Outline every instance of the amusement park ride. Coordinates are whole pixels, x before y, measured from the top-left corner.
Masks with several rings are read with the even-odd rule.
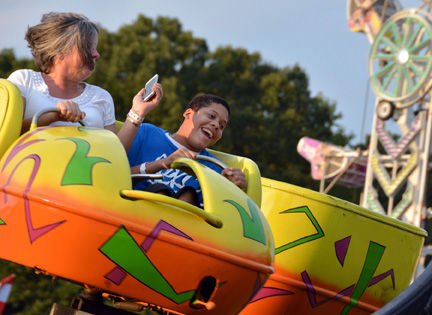
[[[365,33],[372,45],[369,56],[369,80],[376,97],[369,147],[367,151],[356,151],[338,147],[307,138],[301,139],[298,145],[298,152],[311,162],[313,178],[321,180],[320,192],[327,193],[336,182],[349,187],[364,187],[360,205],[365,208],[403,221],[419,227],[423,226],[425,220],[432,214],[425,204],[428,171],[430,167],[429,157],[431,153],[432,111],[431,89],[432,85],[432,29],[431,0],[423,1],[419,7],[404,10],[397,1],[383,1],[355,0],[348,2],[347,11],[349,27],[352,31]],[[425,256],[432,255],[432,247],[424,246],[421,262],[425,262]],[[391,122],[397,123],[398,131],[389,132],[387,125]],[[418,272],[422,271],[422,263],[420,263]],[[326,189],[325,182],[331,182]]]
[[[429,160],[432,123],[432,100],[430,96],[432,63],[431,0],[426,1],[418,8],[403,10],[396,1],[348,0],[348,17],[351,30],[365,32],[372,44],[370,55],[370,79],[376,98],[372,133],[368,152],[350,150],[305,137],[299,141],[298,152],[311,162],[313,179],[321,180],[320,193],[263,177],[253,160],[216,151],[211,152],[225,165],[239,167],[246,174],[247,188],[244,192],[220,175],[196,161],[183,158],[175,161],[170,167],[195,175],[201,183],[204,205],[202,209],[163,195],[133,190],[127,155],[117,137],[108,131],[84,126],[64,127],[37,127],[38,119],[43,112],[36,114],[29,132],[21,135],[22,100],[18,89],[10,82],[0,78],[0,238],[9,240],[0,247],[0,258],[26,266],[53,277],[60,277],[82,285],[85,289],[69,306],[54,305],[50,314],[130,314],[148,310],[161,314],[237,314],[248,315],[275,314],[412,314],[431,303],[432,268],[424,269],[424,258],[429,249],[423,246],[427,232],[421,228],[427,214],[424,198]],[[353,187],[364,187],[361,206],[326,195],[335,183]],[[390,119],[396,121],[401,133],[398,143],[385,128]],[[404,308],[409,307],[411,312],[403,313]]]

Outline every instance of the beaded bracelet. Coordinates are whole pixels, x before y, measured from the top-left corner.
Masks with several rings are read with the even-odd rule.
[[[134,124],[134,125],[139,126],[141,125],[144,119],[144,117],[142,117],[137,114],[131,109],[127,115],[128,120]]]

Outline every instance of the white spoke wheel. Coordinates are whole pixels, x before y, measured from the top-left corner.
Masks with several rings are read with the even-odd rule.
[[[370,81],[375,94],[381,98],[395,103],[396,108],[403,108],[411,105],[422,97],[427,93],[431,86],[432,54],[432,32],[427,12],[416,12],[412,10],[404,10],[394,15],[384,24],[373,43],[369,56],[369,69]]]

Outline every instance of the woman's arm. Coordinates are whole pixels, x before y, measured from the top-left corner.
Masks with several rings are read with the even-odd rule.
[[[49,112],[41,116],[37,122],[38,126],[46,126],[56,121],[62,121],[77,122],[81,120],[85,117],[85,113],[80,110],[78,105],[74,102],[69,100],[64,100],[66,101],[61,101],[56,104],[57,109],[61,112]],[[23,119],[21,134],[29,130],[31,124],[32,118]],[[26,105],[26,101],[23,96],[23,113],[25,113]]]

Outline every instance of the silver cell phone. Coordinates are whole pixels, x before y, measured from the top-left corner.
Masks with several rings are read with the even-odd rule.
[[[155,94],[155,93],[152,89],[153,85],[158,82],[158,74],[156,74],[149,80],[148,80],[145,86],[145,95],[143,98],[144,101],[147,101],[151,99]]]

